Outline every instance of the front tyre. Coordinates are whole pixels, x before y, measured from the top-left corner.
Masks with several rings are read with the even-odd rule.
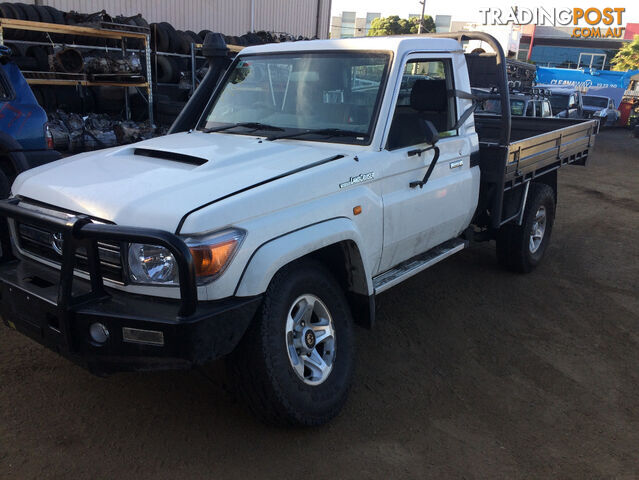
[[[527,273],[533,270],[541,261],[549,243],[554,222],[556,201],[552,188],[547,185],[538,183],[531,183],[529,191],[523,218],[522,225],[507,224],[500,228],[497,237],[497,257],[500,264],[509,269],[521,273]]]
[[[276,274],[265,293],[263,304],[240,344],[228,359],[228,364],[239,395],[249,406],[254,413],[268,423],[290,425],[313,426],[325,423],[338,414],[347,398],[354,366],[354,341],[352,316],[342,288],[325,268],[313,261],[302,261],[285,267]]]

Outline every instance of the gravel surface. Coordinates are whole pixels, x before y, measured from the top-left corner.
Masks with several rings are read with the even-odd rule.
[[[119,479],[324,478],[639,478],[639,297],[639,141],[623,130],[608,130],[599,135],[589,168],[571,167],[561,169],[557,220],[544,264],[526,277],[498,269],[492,244],[484,244],[465,251],[380,296],[377,326],[371,331],[358,328],[358,366],[352,393],[342,414],[323,428],[307,430],[270,429],[257,422],[226,391],[222,362],[197,371],[115,375],[107,378],[96,377],[0,324],[0,479],[115,478]]]

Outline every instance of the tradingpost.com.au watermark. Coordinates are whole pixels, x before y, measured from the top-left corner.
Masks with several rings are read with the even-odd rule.
[[[535,8],[530,8],[514,6],[508,9],[490,8],[480,9],[484,25],[504,25],[511,24],[526,25],[530,24],[554,26],[568,26],[575,25],[571,34],[572,37],[593,38],[623,38],[625,28],[622,26],[622,18],[625,8],[616,7],[598,8],[545,8],[541,7]],[[588,26],[577,26],[584,23]]]

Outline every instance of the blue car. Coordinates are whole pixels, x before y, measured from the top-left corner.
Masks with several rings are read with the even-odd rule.
[[[26,170],[52,161],[60,158],[60,154],[53,149],[53,141],[47,127],[47,117],[45,111],[40,107],[33,94],[30,87],[17,66],[11,60],[11,50],[7,47],[0,45],[0,198],[7,198],[10,192],[10,185],[18,174]]]

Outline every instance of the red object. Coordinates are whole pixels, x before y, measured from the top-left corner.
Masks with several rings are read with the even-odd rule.
[[[48,124],[45,124],[44,129],[44,134],[46,142],[47,148],[53,150],[55,147],[53,137],[51,132],[48,126]]]
[[[625,126],[628,124],[628,120],[631,112],[635,104],[628,101],[622,101],[618,108],[620,112],[620,116],[619,123],[620,126]]]
[[[532,30],[531,34],[530,43],[528,51],[526,60],[529,61],[530,61],[533,45],[535,35],[536,25],[532,25]]]
[[[639,35],[639,23],[627,23],[625,27],[625,30],[624,39],[629,40],[633,40],[635,35]]]

